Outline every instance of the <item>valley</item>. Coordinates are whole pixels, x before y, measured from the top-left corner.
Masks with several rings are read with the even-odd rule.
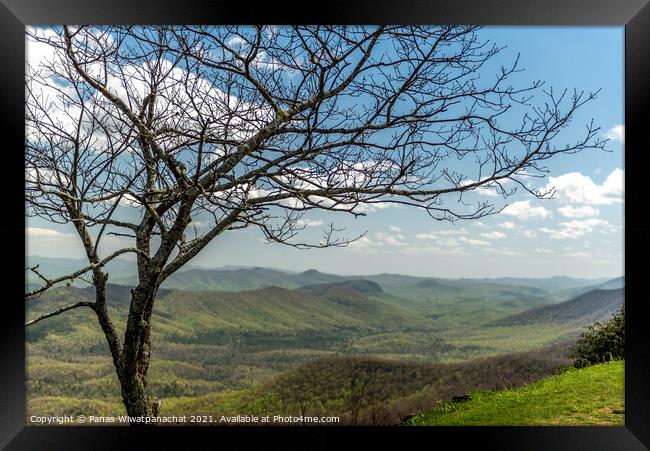
[[[265,411],[301,411],[340,414],[348,424],[395,424],[403,416],[425,409],[466,390],[516,387],[554,373],[568,364],[567,349],[586,325],[609,317],[623,303],[622,280],[437,279],[384,274],[371,276],[339,276],[311,270],[299,273],[262,268],[243,268],[208,270],[192,268],[176,274],[160,289],[153,314],[153,352],[148,389],[154,399],[162,399],[164,415],[196,413],[233,415]],[[119,387],[104,338],[91,309],[77,309],[40,322],[27,328],[27,377],[28,413],[61,414],[73,411],[123,413]],[[94,299],[92,290],[75,285],[57,288],[26,304],[28,320],[70,303]],[[130,285],[114,283],[108,286],[108,308],[116,328],[122,334],[130,300]]]

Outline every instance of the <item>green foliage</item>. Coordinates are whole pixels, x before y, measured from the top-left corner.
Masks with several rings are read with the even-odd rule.
[[[243,414],[260,415],[335,415],[341,417],[341,424],[398,424],[404,416],[436,405],[439,400],[449,400],[453,395],[473,389],[487,389],[520,386],[555,372],[568,363],[558,347],[452,364],[435,364],[424,362],[390,361],[373,358],[333,356],[308,362],[261,383],[248,382],[246,389],[223,389],[214,384],[201,390],[200,369],[166,361],[151,368],[150,390],[152,397],[162,400],[162,415],[212,415],[216,417]],[[124,412],[119,400],[119,389],[111,386],[109,378],[101,377],[107,370],[107,362],[97,361],[84,367],[82,363],[60,363],[48,361],[32,365],[28,387],[28,414],[68,415],[72,413],[91,415],[117,415]],[[66,369],[81,373],[76,379],[70,379],[65,373]],[[53,377],[48,378],[45,368],[49,365],[53,368]]]
[[[533,352],[519,353],[450,364],[398,360],[390,361],[382,359],[354,356],[325,358],[310,362],[282,374],[266,385],[290,412],[296,414],[305,409],[309,412],[324,412],[341,416],[345,424],[398,424],[401,418],[411,413],[436,404],[440,400],[449,400],[453,395],[473,389],[487,389],[520,386],[556,372],[566,367],[569,363],[564,353],[564,347],[550,347]]]
[[[163,288],[194,291],[221,291],[234,292],[258,289],[273,286],[291,289],[309,285],[334,282],[345,280],[342,276],[326,274],[311,270],[296,274],[270,268],[254,268],[220,269],[204,269],[192,268],[180,271],[174,274],[163,283]],[[129,285],[137,284],[137,278],[132,272],[130,276],[113,279],[118,283]]]
[[[462,403],[446,403],[430,411],[416,416],[408,421],[408,425],[497,425],[501,426],[514,425],[624,425],[624,361],[616,361],[579,369],[569,369],[563,374],[552,376],[519,388],[509,390],[485,392],[472,392],[472,400]]]
[[[595,364],[624,358],[625,332],[625,322],[624,307],[621,307],[618,313],[607,321],[602,322],[597,322],[592,325],[588,326],[587,331],[581,334],[578,341],[572,348],[569,355],[573,359],[575,367],[579,368]]]
[[[291,276],[295,286],[309,280],[313,285],[296,289],[273,287],[236,292],[160,290],[154,313],[153,341],[154,351],[147,388],[153,398],[163,400],[163,414],[237,415],[242,413],[321,414],[340,415],[345,424],[398,424],[403,416],[428,408],[467,390],[515,387],[547,375],[570,363],[564,352],[586,323],[580,318],[570,323],[540,323],[485,327],[489,322],[543,304],[559,302],[542,289],[501,285],[484,281],[448,281],[387,275],[345,279],[312,271]],[[77,309],[39,323],[27,329],[27,393],[31,413],[40,414],[40,408],[61,414],[87,409],[98,414],[120,406],[120,390],[105,340],[91,309]],[[87,300],[93,292],[72,287],[55,289],[26,305],[28,319],[73,301]],[[108,285],[108,307],[120,335],[129,304],[129,286]]]
[[[45,397],[29,398],[27,401],[27,410],[26,415],[28,419],[30,415],[49,416],[56,416],[69,415],[76,416],[80,415],[111,416],[123,415],[127,414],[121,401],[117,399],[111,401],[107,401],[92,399],[83,399],[72,397],[49,396]]]

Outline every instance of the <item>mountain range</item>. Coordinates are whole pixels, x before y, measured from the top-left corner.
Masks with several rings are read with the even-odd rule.
[[[370,280],[395,289],[421,283],[420,287],[435,286],[452,290],[459,286],[475,285],[479,286],[492,285],[536,288],[553,293],[565,293],[569,290],[588,289],[605,283],[613,283],[617,285],[603,288],[617,288],[624,282],[622,277],[616,279],[600,278],[587,279],[558,276],[543,278],[521,278],[507,277],[478,279],[474,278],[449,279],[384,273],[375,275],[358,276],[327,274],[314,269],[298,272],[275,268],[231,266],[216,268],[206,268],[187,265],[164,281],[163,287],[194,291],[214,290],[219,291],[240,291],[273,286],[277,286],[290,289],[310,285],[358,279]],[[55,258],[36,256],[27,256],[27,265],[31,267],[39,264],[39,271],[44,272],[47,277],[52,278],[73,272],[87,265],[84,259]],[[111,283],[134,286],[137,282],[135,261],[117,258],[106,264],[106,270],[109,274]],[[26,271],[27,283],[38,283],[39,279],[34,273]]]
[[[328,334],[336,330],[354,330],[357,335],[418,331],[443,335],[465,329],[498,326],[516,326],[570,323],[572,330],[609,317],[623,302],[624,277],[607,281],[560,278],[538,279],[451,279],[423,278],[397,275],[345,276],[326,274],[315,270],[293,273],[264,268],[249,268],[210,270],[192,268],[172,275],[159,291],[154,315],[157,332],[171,340],[205,340],[223,333],[301,333],[319,331]],[[28,318],[40,315],[73,300],[94,300],[94,288],[58,287],[39,299],[28,302]],[[126,318],[132,285],[111,283],[108,287],[108,305],[117,318]],[[76,324],[60,316],[33,328],[42,332],[50,328],[74,330]],[[578,293],[566,300],[567,290]]]
[[[230,268],[210,269],[191,267],[172,275],[158,291],[152,322],[153,357],[148,388],[154,397],[164,398],[165,412],[242,412],[254,404],[263,407],[271,387],[282,405],[284,393],[310,393],[310,404],[325,402],[334,411],[351,400],[347,394],[359,373],[374,380],[369,396],[391,400],[398,410],[417,401],[428,403],[470,388],[526,383],[550,373],[567,362],[566,351],[588,324],[608,318],[623,302],[624,279],[573,279],[561,277],[542,279],[445,279],[386,274],[347,277],[314,271],[292,272],[269,268]],[[57,415],[72,411],[103,413],[119,411],[119,388],[104,336],[91,309],[78,308],[36,323],[26,329],[27,393],[30,412]],[[119,336],[123,336],[133,285],[133,262],[116,261],[109,265],[108,309]],[[26,303],[27,321],[77,301],[94,301],[94,287],[78,284],[59,286]],[[53,277],[52,265],[65,272],[83,267],[82,261],[59,261],[53,259],[36,262]]]

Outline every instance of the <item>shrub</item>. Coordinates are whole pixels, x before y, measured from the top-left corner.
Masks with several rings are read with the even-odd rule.
[[[597,322],[588,327],[587,331],[581,334],[577,342],[571,349],[569,355],[573,361],[573,365],[578,368],[612,360],[624,359],[625,327],[624,305],[613,317],[603,323]]]

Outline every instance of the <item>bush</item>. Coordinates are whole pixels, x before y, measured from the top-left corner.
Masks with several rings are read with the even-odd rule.
[[[597,322],[590,326],[588,326],[588,330],[580,335],[578,342],[571,349],[569,355],[573,361],[573,365],[577,368],[584,367],[595,364],[624,358],[625,326],[624,305],[616,315],[603,323]]]

